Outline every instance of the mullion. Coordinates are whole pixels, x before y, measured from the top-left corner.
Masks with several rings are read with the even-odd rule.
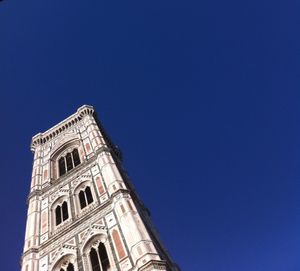
[[[90,204],[88,202],[87,199],[86,191],[84,191],[85,200],[86,206]]]
[[[64,156],[64,162],[65,168],[65,172],[67,172],[67,167],[66,156]]]
[[[64,221],[63,218],[63,213],[62,206],[58,206],[60,207],[60,222],[61,220],[60,224]]]
[[[73,168],[75,168],[74,157],[73,156],[73,152],[70,152],[72,162]]]
[[[104,270],[102,268],[102,264],[100,256],[98,249],[95,249],[98,257],[99,265],[101,271]]]

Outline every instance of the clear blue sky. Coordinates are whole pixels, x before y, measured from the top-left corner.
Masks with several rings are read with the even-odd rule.
[[[1,183],[0,209],[1,217],[1,270],[18,270],[24,235],[27,208],[25,203],[30,183],[32,156],[29,147],[31,137],[38,132],[46,130],[72,113],[83,104],[94,105],[104,125],[115,142],[123,150],[126,167],[138,191],[149,209],[164,242],[176,262],[186,271],[300,271],[300,265],[300,75],[300,6],[299,1],[233,0],[226,1],[216,0],[193,1],[161,0],[148,1],[56,0],[5,0],[0,3],[0,51]]]

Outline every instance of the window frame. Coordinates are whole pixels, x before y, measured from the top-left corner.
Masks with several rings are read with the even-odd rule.
[[[51,224],[50,222],[51,227],[51,231],[54,232],[61,227],[66,223],[68,223],[72,217],[71,211],[70,200],[69,196],[67,195],[62,195],[55,200],[51,206],[50,210],[51,214]],[[61,220],[59,224],[57,224],[57,208],[60,208],[60,214]],[[67,214],[66,218],[64,220],[63,209],[63,205],[66,206]]]
[[[92,193],[92,191],[90,185],[87,185],[83,187],[85,188],[80,189],[78,194],[78,198],[81,211],[82,210],[93,203],[94,201],[94,197]],[[84,206],[82,206],[83,204],[81,203],[84,203]]]
[[[82,164],[82,158],[79,151],[79,146],[73,146],[72,148],[68,148],[61,152],[57,157],[54,162],[55,164],[56,162],[56,175],[57,179],[64,176],[70,172],[74,170],[74,169]],[[65,162],[63,164],[62,160],[63,161]],[[73,157],[76,156],[76,158]]]
[[[98,201],[97,200],[97,196],[93,182],[91,179],[86,179],[88,180],[83,181],[76,186],[73,191],[73,195],[74,203],[75,207],[76,217],[79,217],[87,211],[90,207],[95,205]],[[93,201],[89,203],[88,203],[85,191],[88,186],[90,189]],[[81,192],[82,190],[86,204],[84,207],[81,207],[80,197],[79,195]]]
[[[111,254],[112,252],[110,246],[109,246],[107,238],[102,238],[98,236],[93,238],[92,238],[88,241],[86,246],[83,251],[83,260],[86,264],[88,268],[89,271],[103,271],[114,270],[114,264],[115,266],[114,260]],[[93,269],[94,264],[93,263],[91,255],[92,255],[92,251],[96,254],[97,260],[96,265],[96,269]],[[100,248],[101,246],[103,252],[105,252],[106,256],[106,258],[102,259],[101,260],[100,253]]]

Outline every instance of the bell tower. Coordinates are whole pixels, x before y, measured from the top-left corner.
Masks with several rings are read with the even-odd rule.
[[[28,198],[28,211],[24,247],[21,263],[23,271],[112,271],[116,270],[125,271],[154,271],[158,270],[179,271],[177,265],[173,263],[161,242],[150,220],[149,213],[142,203],[122,166],[122,156],[120,150],[113,144],[100,123],[92,106],[84,105],[75,113],[45,132],[38,134],[32,138],[31,149],[34,155],[30,192]]]

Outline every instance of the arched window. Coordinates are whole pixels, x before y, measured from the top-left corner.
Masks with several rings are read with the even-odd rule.
[[[61,204],[63,205],[58,205],[55,210],[55,216],[56,226],[60,224],[64,221],[68,219],[69,215],[68,214],[68,209],[67,202],[65,201]]]
[[[82,209],[93,202],[93,198],[90,187],[88,186],[84,189],[86,190],[81,190],[79,193],[79,200],[81,209]]]
[[[77,149],[72,150],[74,151],[68,153],[64,156],[59,159],[58,162],[59,172],[59,176],[62,176],[66,173],[74,168],[80,164],[80,159],[79,154]]]
[[[110,266],[108,256],[105,247],[103,243],[100,243],[97,250],[93,247],[91,249],[89,254],[92,271],[106,271],[108,270]]]

